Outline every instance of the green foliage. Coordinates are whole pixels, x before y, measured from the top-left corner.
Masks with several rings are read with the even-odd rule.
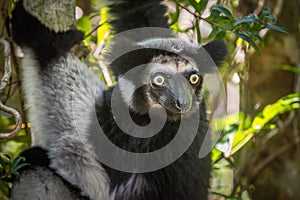
[[[257,43],[262,43],[263,41],[262,37],[259,34],[261,30],[266,29],[275,30],[283,33],[287,33],[287,30],[282,27],[272,24],[275,23],[275,17],[271,15],[271,12],[269,8],[264,8],[260,15],[258,16],[252,13],[247,16],[243,18],[238,18],[233,16],[230,10],[220,5],[215,5],[211,10],[211,15],[207,19],[209,22],[218,24],[214,28],[212,35],[216,37],[216,36],[220,37],[219,32],[227,30],[234,33],[237,37],[242,39],[247,42],[259,53],[259,48]]]
[[[83,31],[85,35],[87,35],[91,32],[92,28],[92,24],[91,19],[87,16],[83,15],[77,22],[77,26],[78,30],[79,30]],[[91,38],[91,36],[85,38],[85,42],[89,42]]]
[[[252,13],[247,16],[243,18],[238,18],[233,16],[230,10],[220,5],[215,5],[211,10],[211,16],[207,19],[213,23],[219,24],[215,26],[212,35],[215,36],[221,31],[227,30],[233,32],[237,37],[242,39],[247,42],[259,53],[259,48],[257,43],[262,43],[263,41],[262,37],[259,34],[261,30],[266,29],[275,30],[283,33],[287,33],[286,29],[282,27],[272,24],[275,23],[275,17],[271,15],[271,12],[269,8],[264,8],[259,17]]]
[[[0,155],[0,198],[3,199],[7,199],[9,189],[14,179],[19,179],[20,177],[20,175],[18,171],[22,168],[28,165],[28,164],[23,162],[25,158],[21,157],[16,157],[14,160],[10,155],[1,152]]]
[[[21,162],[25,160],[24,159],[23,157],[18,157],[14,159],[12,159],[9,155],[4,153],[0,153],[0,175],[1,179],[5,179],[9,178],[10,179],[15,177],[18,179],[20,178],[20,174],[19,174],[18,170],[28,165],[28,164]]]
[[[215,125],[216,129],[223,130],[223,135],[216,145],[212,152],[212,158],[215,163],[219,162],[223,158],[228,159],[235,154],[242,148],[250,143],[252,138],[253,138],[258,134],[277,128],[273,121],[277,117],[283,114],[298,110],[300,109],[300,93],[293,93],[295,94],[290,94],[281,98],[276,102],[274,104],[268,105],[258,114],[251,120],[250,118],[241,113],[240,114],[226,117],[225,122],[223,128],[219,125]],[[214,123],[220,123],[217,119]],[[232,168],[234,165],[232,162]]]
[[[233,124],[232,121],[233,119],[228,120],[226,119],[224,120],[228,122],[219,130],[223,130],[223,136],[221,140],[216,144],[216,147],[213,152],[213,159],[216,160],[224,153],[227,153],[229,157],[234,154],[239,150],[245,145],[257,134],[267,129],[269,130],[277,127],[271,123],[273,119],[282,114],[300,109],[300,93],[296,93],[294,94],[290,94],[284,97],[283,97],[273,104],[267,106],[258,114],[251,120],[243,115],[244,114],[235,115],[236,120]],[[227,117],[230,118],[231,116]],[[232,138],[233,140],[229,139]]]
[[[178,20],[180,11],[178,8],[178,4],[182,9],[191,10],[188,6],[192,6],[195,11],[194,15],[196,19],[194,27],[198,38],[198,42],[201,43],[201,34],[199,30],[199,20],[203,20],[211,24],[213,29],[210,35],[209,39],[223,39],[226,35],[226,33],[234,33],[237,38],[240,38],[245,41],[251,46],[259,53],[259,44],[263,42],[263,39],[259,32],[266,29],[278,31],[282,33],[287,33],[287,30],[282,27],[275,25],[275,17],[271,15],[271,10],[268,8],[264,8],[259,16],[252,13],[245,17],[241,18],[234,16],[231,10],[226,7],[222,5],[216,5],[211,8],[210,15],[206,19],[201,16],[206,8],[208,1],[206,0],[199,0],[201,1],[191,0],[187,1],[183,0],[180,1],[174,0],[177,6],[176,12],[171,14],[171,18],[172,24],[176,24]],[[180,30],[177,25],[176,31],[181,31],[186,32],[186,30]]]

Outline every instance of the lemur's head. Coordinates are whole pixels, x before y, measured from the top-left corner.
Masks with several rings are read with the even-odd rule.
[[[192,112],[193,108],[198,105],[201,100],[201,92],[204,73],[209,72],[212,67],[220,64],[224,59],[227,53],[225,44],[221,41],[214,41],[204,46],[188,43],[178,39],[162,38],[156,39],[149,39],[141,42],[135,43],[134,50],[124,54],[113,61],[111,66],[116,74],[119,78],[119,82],[118,86],[120,89],[122,97],[134,113],[146,114],[152,106],[159,105],[163,107],[167,112],[169,120],[179,119],[180,115],[185,115]]]

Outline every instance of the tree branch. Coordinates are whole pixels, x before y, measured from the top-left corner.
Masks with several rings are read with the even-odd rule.
[[[10,79],[11,73],[11,65],[10,48],[10,44],[3,38],[0,39],[0,44],[1,42],[3,46],[4,64],[4,72],[3,76],[1,80],[0,87],[0,93],[2,93],[7,85]],[[13,115],[15,120],[16,125],[15,129],[8,133],[0,133],[0,139],[9,139],[14,137],[18,134],[22,127],[22,120],[21,116],[18,111],[5,105],[0,101],[0,110],[9,114]]]

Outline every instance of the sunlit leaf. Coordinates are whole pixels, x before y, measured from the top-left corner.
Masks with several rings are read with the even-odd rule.
[[[251,127],[243,131],[238,131],[235,135],[234,141],[233,144],[232,153],[230,154],[233,154],[243,147],[247,142],[253,138],[253,136],[262,130],[265,129],[266,125],[277,116],[287,112],[300,109],[300,93],[296,93],[294,94],[290,94],[284,97],[283,97],[273,104],[269,105],[266,106],[261,113],[260,113],[254,118],[252,122]]]
[[[279,66],[278,68],[284,70],[289,71],[300,74],[300,69],[294,66],[286,65],[281,65],[283,66]]]
[[[225,134],[227,132],[231,132],[227,127],[238,123],[241,117],[243,117],[243,115],[242,113],[238,113],[236,114],[228,115],[224,118],[217,118],[213,119],[211,123],[211,127],[213,130],[214,131],[224,130]]]
[[[100,11],[101,19],[99,23],[99,25],[102,25],[98,28],[97,33],[97,44],[98,44],[105,39],[106,35],[109,30],[109,26],[108,23],[106,23],[108,20],[108,9],[107,7],[103,7]]]
[[[79,30],[83,31],[85,35],[87,35],[91,32],[92,28],[92,24],[90,18],[87,16],[83,16],[78,20],[77,25],[78,30]],[[88,37],[84,39],[86,40],[84,41],[88,42],[90,39],[90,37]]]
[[[211,152],[211,156],[212,162],[215,162],[219,157],[223,155],[223,152],[219,151],[218,149],[214,148]]]

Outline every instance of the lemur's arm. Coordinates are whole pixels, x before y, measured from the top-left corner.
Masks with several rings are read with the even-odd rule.
[[[89,125],[88,117],[94,111],[95,99],[101,100],[104,87],[103,83],[77,58],[68,51],[75,44],[80,41],[82,37],[82,32],[75,30],[71,30],[61,33],[56,33],[48,29],[44,26],[35,18],[25,11],[22,2],[18,2],[13,13],[12,24],[13,36],[16,43],[21,46],[24,52],[23,65],[23,80],[26,102],[29,108],[29,115],[32,126],[32,133],[35,145],[39,146],[48,151],[48,155],[50,159],[50,166],[61,176],[72,184],[82,189],[83,193],[93,199],[103,200],[107,198],[109,187],[109,181],[106,173],[100,164],[95,160],[91,150],[92,147],[82,141],[87,137]],[[81,121],[75,121],[74,116]]]

